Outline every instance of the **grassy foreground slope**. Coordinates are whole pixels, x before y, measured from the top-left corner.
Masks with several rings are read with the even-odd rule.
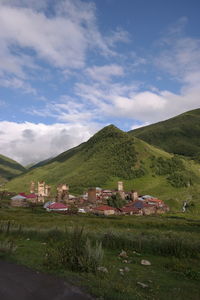
[[[178,158],[178,160],[168,153],[144,142],[120,130],[114,126],[110,125],[101,130],[86,142],[61,154],[40,167],[34,168],[9,182],[7,185],[8,190],[17,192],[29,190],[29,186],[31,181],[43,180],[52,186],[54,194],[56,185],[60,183],[68,183],[70,187],[70,192],[80,194],[90,186],[100,186],[104,188],[116,188],[116,184],[118,180],[124,180],[126,190],[136,189],[143,194],[152,194],[165,200],[174,207],[180,207],[183,200],[194,200],[197,204],[200,203],[200,188],[198,184],[200,180],[200,174],[199,170],[200,166],[192,161]],[[174,172],[177,177],[170,179],[168,175]],[[181,164],[181,168],[177,169],[179,164]],[[174,186],[174,180],[177,185]]]
[[[194,109],[196,110],[189,111],[173,118],[147,126],[130,131],[129,134],[133,136],[137,137],[151,144],[159,147],[165,151],[181,155],[198,158],[198,156],[200,160],[200,109]]]
[[[7,180],[11,179],[16,176],[20,174],[26,170],[24,167],[15,161],[5,156],[1,155],[0,156],[0,183],[2,183],[6,181]]]
[[[170,299],[185,300],[200,300],[200,259],[200,242],[199,238],[200,222],[199,218],[190,213],[172,215],[140,217],[136,216],[122,216],[98,217],[90,215],[69,215],[53,213],[48,213],[42,208],[8,208],[0,209],[0,244],[5,246],[0,252],[1,258],[27,266],[38,271],[49,272],[63,277],[74,285],[84,286],[96,299],[113,300],[153,300],[166,300]],[[93,246],[90,250],[97,263],[107,269],[106,273],[98,271],[95,273],[90,270],[73,268],[66,258],[70,250],[70,258],[82,257],[80,253],[81,249],[87,253],[87,247],[81,247],[83,237],[77,239],[77,227],[78,223],[80,231],[84,226],[84,241],[89,240]],[[103,250],[103,258],[99,259],[98,252],[92,249],[101,242]],[[151,266],[145,266],[140,263],[144,259],[150,261]],[[118,257],[123,249],[127,254],[126,259]],[[10,240],[14,247],[14,251],[9,253]],[[71,260],[76,266],[78,260]],[[61,264],[59,258],[58,252],[62,258]],[[139,283],[143,283],[147,287],[142,287]]]

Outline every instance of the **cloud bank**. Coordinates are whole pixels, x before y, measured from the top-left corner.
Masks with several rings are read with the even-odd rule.
[[[72,147],[76,146],[85,141],[98,129],[94,125],[93,128],[88,126],[84,126],[80,124],[73,125],[59,124],[47,125],[43,124],[25,123],[0,122],[0,137],[1,141],[0,146],[0,153],[12,158],[24,165],[44,160],[48,158],[53,157],[63,152]]]

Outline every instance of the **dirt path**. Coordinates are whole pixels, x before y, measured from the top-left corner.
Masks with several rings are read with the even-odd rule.
[[[3,261],[0,261],[0,300],[18,300],[16,299],[24,300],[95,300],[91,296],[87,295],[78,288],[73,286],[66,282],[62,279],[46,274],[40,272],[34,271],[26,267]]]

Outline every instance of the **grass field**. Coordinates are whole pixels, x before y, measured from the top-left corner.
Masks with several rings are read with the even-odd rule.
[[[26,265],[32,268],[55,274],[84,287],[99,299],[119,300],[148,299],[167,299],[172,296],[178,299],[189,299],[193,300],[200,299],[200,264],[199,260],[200,248],[199,234],[200,230],[200,219],[198,214],[191,213],[181,214],[167,214],[163,216],[150,216],[146,217],[132,216],[98,217],[90,215],[62,215],[54,213],[47,213],[41,208],[32,209],[28,208],[8,208],[0,208],[0,246],[3,242],[11,243],[16,249],[12,252],[7,251],[3,252],[1,245],[0,252],[2,258]],[[108,269],[108,273],[79,270],[72,271],[67,262],[60,265],[45,263],[47,254],[49,250],[53,251],[57,248],[49,248],[52,243],[56,247],[64,244],[63,257],[66,256],[68,245],[72,239],[74,228],[78,225],[80,229],[84,226],[84,237],[90,240],[94,248],[97,242],[102,244],[104,255],[100,265]],[[126,251],[128,257],[124,258],[118,257],[122,250]],[[141,265],[142,259],[150,261],[150,266]],[[147,286],[143,288],[140,283]]]

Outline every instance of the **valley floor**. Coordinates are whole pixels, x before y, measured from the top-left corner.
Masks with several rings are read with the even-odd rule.
[[[28,208],[0,208],[0,254],[2,259],[24,265],[35,270],[53,274],[66,279],[74,285],[82,286],[92,295],[98,298],[107,300],[162,299],[176,298],[178,300],[200,300],[200,243],[199,239],[200,227],[200,220],[199,216],[188,214],[141,217],[133,216],[99,217],[87,215],[73,216],[47,213],[40,208],[32,210]],[[85,233],[93,243],[101,242],[103,247],[104,255],[101,265],[109,272],[91,272],[71,271],[66,265],[61,267],[45,265],[45,257],[50,240],[58,243],[64,239],[69,239],[68,231],[73,230],[76,225],[83,226]],[[3,251],[3,246],[12,242],[14,252]],[[152,265],[142,265],[140,260],[148,260]],[[123,249],[126,253],[124,258],[119,256]]]

